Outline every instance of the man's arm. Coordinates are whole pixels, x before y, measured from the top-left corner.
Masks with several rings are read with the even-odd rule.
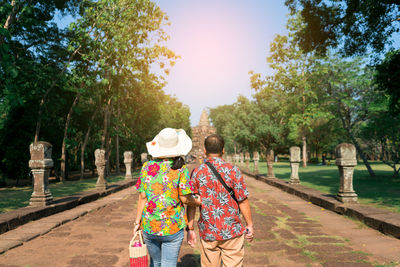
[[[250,241],[252,241],[254,233],[253,227],[253,223],[252,218],[250,206],[248,198],[247,198],[237,204],[239,204],[239,206],[240,210],[246,222],[246,231],[245,238],[249,240]]]
[[[196,242],[197,244],[197,239],[196,234],[194,230],[194,222],[196,210],[196,207],[194,206],[187,206],[187,216],[188,224],[187,229],[188,227],[187,236],[187,240],[188,244],[192,247],[195,247]]]
[[[196,207],[201,205],[201,200],[200,196],[196,195],[189,194],[187,195],[180,195],[179,197],[183,204],[186,204],[189,208],[189,206],[193,206]]]

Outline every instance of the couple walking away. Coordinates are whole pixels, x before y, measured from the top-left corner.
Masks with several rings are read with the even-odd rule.
[[[251,241],[253,237],[253,225],[248,198],[248,192],[242,175],[237,167],[225,162],[222,158],[224,151],[224,141],[221,136],[214,134],[207,137],[204,142],[206,158],[202,164],[193,170],[191,178],[183,158],[191,151],[192,142],[183,129],[164,128],[151,142],[146,143],[147,149],[153,160],[146,162],[143,166],[136,186],[139,193],[136,218],[134,225],[134,234],[141,228],[151,258],[150,266],[168,267],[177,265],[179,252],[184,236],[184,228],[187,232],[187,241],[190,246],[194,247],[197,242],[197,238],[194,228],[194,220],[197,207],[200,207],[200,217],[198,223],[200,237],[201,257],[201,266],[220,267],[221,265],[226,267],[243,266],[244,248],[244,239]],[[241,213],[247,226],[243,225],[240,218]],[[187,206],[186,214],[184,204]]]

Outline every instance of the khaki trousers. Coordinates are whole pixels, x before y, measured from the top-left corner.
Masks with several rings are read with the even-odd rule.
[[[222,266],[227,267],[243,267],[244,247],[244,235],[231,239],[222,241],[205,241],[201,239],[201,267],[220,267],[222,262]]]

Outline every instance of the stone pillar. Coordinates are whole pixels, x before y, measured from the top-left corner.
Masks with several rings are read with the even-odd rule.
[[[141,163],[143,164],[148,161],[148,154],[146,153],[141,153]]]
[[[96,184],[96,189],[101,190],[106,190],[107,186],[107,184],[105,178],[105,169],[107,161],[105,156],[106,152],[104,149],[96,149],[95,152],[95,163],[97,170],[98,174],[98,178]]]
[[[254,173],[259,173],[258,165],[259,161],[259,153],[256,151],[254,152],[253,153],[254,169]]]
[[[51,157],[52,151],[52,145],[47,142],[37,142],[30,145],[30,151],[31,159],[29,162],[29,167],[32,169],[32,173],[34,178],[34,185],[33,192],[29,204],[32,206],[45,206],[51,204],[53,199],[52,195],[48,187],[48,181],[50,170],[53,166],[53,161]]]
[[[336,146],[336,165],[338,166],[340,175],[340,184],[339,191],[337,195],[337,199],[342,202],[347,203],[357,203],[358,199],[357,195],[353,189],[353,176],[354,168],[357,164],[356,153],[355,145],[343,143]]]
[[[126,180],[134,178],[132,176],[131,170],[133,161],[133,152],[131,151],[125,151],[124,154],[124,162],[126,169],[125,181]]]
[[[275,178],[274,172],[273,171],[274,155],[274,151],[272,149],[268,149],[267,152],[267,156],[266,154],[267,159],[268,173],[267,177],[270,178]]]
[[[301,155],[300,147],[294,146],[292,147],[290,147],[290,160],[291,170],[291,174],[289,182],[291,184],[300,184],[300,181],[298,173],[300,162],[300,153]]]
[[[235,165],[239,165],[239,158],[240,158],[239,154],[235,154],[234,159],[234,161]]]
[[[240,162],[240,167],[243,167],[244,165],[244,156],[242,152],[239,154]]]
[[[250,155],[250,153],[249,152],[245,152],[245,157],[246,165],[246,169],[249,170]]]

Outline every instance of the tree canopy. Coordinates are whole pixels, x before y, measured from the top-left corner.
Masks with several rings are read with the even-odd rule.
[[[371,49],[376,52],[380,52],[392,44],[391,35],[400,31],[400,3],[396,0],[368,0],[364,1],[354,0],[286,0],[285,3],[289,8],[292,15],[299,13],[304,21],[304,27],[296,32],[296,39],[300,46],[305,51],[316,51],[325,55],[328,49],[339,47],[343,54],[348,56],[365,54]]]
[[[189,109],[175,98],[166,94],[163,89],[165,85],[165,77],[178,58],[167,46],[168,37],[163,29],[169,24],[166,14],[151,0],[120,0],[110,1],[102,0],[24,1],[9,0],[0,2],[0,115],[0,172],[4,178],[26,178],[29,171],[27,165],[29,158],[28,147],[32,141],[45,140],[52,144],[56,171],[61,170],[62,179],[67,178],[68,171],[94,167],[93,150],[101,147],[106,149],[111,168],[119,168],[120,158],[124,150],[132,150],[137,161],[145,148],[145,142],[149,140],[163,127],[185,128],[190,134]],[[56,15],[60,20],[64,16],[74,17],[73,22],[64,29],[60,28],[55,22]],[[163,75],[152,72],[154,64],[165,71]]]

